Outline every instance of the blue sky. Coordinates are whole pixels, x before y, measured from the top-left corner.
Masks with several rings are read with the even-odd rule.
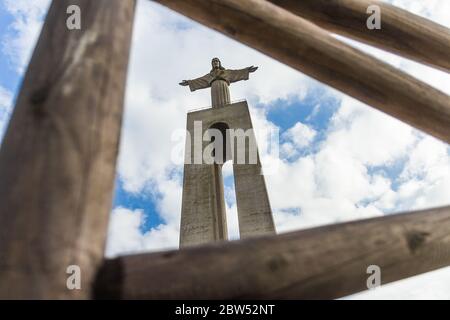
[[[135,23],[125,105],[125,113],[112,212],[106,255],[111,256],[127,253],[177,247],[181,201],[182,167],[172,161],[173,142],[171,136],[177,130],[184,129],[187,110],[210,105],[209,93],[205,90],[192,93],[177,84],[180,80],[197,77],[209,71],[211,58],[218,55],[225,67],[236,68],[256,65],[260,68],[246,81],[231,85],[232,100],[245,98],[249,102],[252,120],[256,130],[276,128],[280,131],[280,160],[278,170],[265,178],[278,232],[285,232],[298,229],[450,203],[450,154],[448,146],[299,73],[257,52],[148,1],[139,1]],[[13,99],[17,94],[26,64],[49,0],[2,0],[0,6],[0,131],[7,122]],[[360,48],[450,94],[450,76],[378,50],[360,46]],[[393,3],[448,25],[449,3],[444,0],[431,0],[426,7],[421,1],[392,0]],[[224,170],[229,229],[232,240],[238,237],[236,206],[231,168],[228,164]],[[261,152],[263,164],[273,160],[273,155]],[[268,139],[263,133],[257,140],[261,148]]]
[[[1,69],[0,85],[5,88],[11,92],[16,92],[21,79],[21,75],[16,72],[15,67],[7,55],[2,50],[0,53],[0,71]],[[5,34],[5,31],[15,33],[9,27],[13,21],[14,17],[3,9],[0,12],[0,30],[3,30],[3,34]]]
[[[119,177],[116,179],[113,206],[114,208],[119,207],[123,207],[128,208],[132,210],[139,209],[143,210],[145,217],[144,221],[140,227],[141,232],[145,232],[158,225],[164,222],[158,213],[158,210],[156,206],[156,200],[158,196],[157,194],[149,193],[139,193],[127,192],[123,187],[123,183]]]
[[[2,50],[0,52],[0,87],[4,89],[3,92],[7,91],[7,97],[3,99],[8,100],[9,105],[12,98],[16,95],[22,78],[22,74],[18,73],[16,69],[9,56]],[[3,2],[0,6],[0,22],[1,38],[4,38],[5,34],[14,34],[14,30],[11,30],[10,25],[14,22],[14,17],[5,10]],[[5,108],[4,107],[2,111],[0,108],[0,140],[3,136],[4,124],[9,118],[10,110]]]

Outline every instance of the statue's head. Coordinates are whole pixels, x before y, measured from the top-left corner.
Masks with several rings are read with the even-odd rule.
[[[212,66],[212,70],[210,71],[216,70],[214,69],[219,69],[224,70],[224,69],[221,64],[221,60],[220,62],[219,58],[215,57],[216,58],[213,58],[211,62]]]

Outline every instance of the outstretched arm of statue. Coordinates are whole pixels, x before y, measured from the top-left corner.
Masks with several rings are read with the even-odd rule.
[[[210,87],[210,75],[208,74],[206,75],[195,79],[189,80],[183,80],[182,82],[178,83],[183,86],[189,86],[190,90],[193,91],[200,89],[206,88]]]
[[[251,73],[257,70],[258,68],[259,67],[251,66],[249,67],[237,70],[226,70],[227,74],[228,81],[231,83],[243,80],[248,80],[249,78],[249,73]]]
[[[251,65],[253,66],[248,67],[248,69],[250,73],[255,72],[258,68],[258,67]]]

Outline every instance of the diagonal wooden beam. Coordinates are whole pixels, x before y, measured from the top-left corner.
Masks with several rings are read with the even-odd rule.
[[[121,123],[135,0],[54,0],[51,5],[35,50],[27,71],[11,120],[0,150],[0,299],[39,299],[90,298],[91,281],[103,258],[108,221],[111,205]],[[81,11],[81,29],[69,30],[66,25],[67,10],[70,5],[77,5]],[[81,290],[71,290],[66,286],[69,275],[80,276]]]
[[[212,0],[208,1],[198,0],[155,0],[160,3],[197,21],[256,49],[308,75],[407,123],[444,141],[450,143],[450,97],[438,90],[391,66],[344,43],[335,38],[328,32],[314,24],[296,15],[269,2],[261,0]]]
[[[330,31],[352,38],[430,66],[439,68],[450,73],[450,29],[404,10],[381,1],[371,0],[269,0],[269,1]],[[369,16],[366,9],[371,5],[377,5],[381,10],[381,30],[369,30],[365,24]]]
[[[367,268],[372,265],[380,267],[382,284],[391,282],[450,265],[450,206],[333,225],[279,235],[229,242],[173,251],[125,256],[108,260],[100,270],[95,287],[95,298],[148,299],[333,299],[366,290],[368,277]]]

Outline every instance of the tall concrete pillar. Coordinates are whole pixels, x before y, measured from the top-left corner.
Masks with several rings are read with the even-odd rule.
[[[235,136],[226,135],[224,160],[232,159],[233,166],[240,234],[241,238],[276,233],[266,187],[257,148],[253,151],[249,141],[253,140],[256,147],[256,141],[253,131],[248,129],[253,129],[247,103],[245,101],[188,113],[187,122],[187,129],[189,133],[186,143],[186,155],[185,159],[180,236],[180,247],[189,246],[223,240],[227,239],[226,215],[221,163],[206,163],[203,154],[207,146],[211,144],[210,140],[203,141],[203,137],[209,128],[227,128],[233,131],[240,130],[248,134],[243,143],[238,142]],[[244,163],[240,156],[244,154]]]
[[[275,229],[271,210],[266,187],[264,177],[261,171],[261,166],[258,160],[258,164],[234,164],[233,168],[238,215],[240,238],[242,239],[257,235],[259,235],[275,233]]]
[[[183,196],[180,235],[180,246],[186,246],[218,241],[227,239],[226,212],[224,198],[224,193],[222,179],[221,166],[217,164],[207,165],[209,164],[185,164],[184,169]]]

